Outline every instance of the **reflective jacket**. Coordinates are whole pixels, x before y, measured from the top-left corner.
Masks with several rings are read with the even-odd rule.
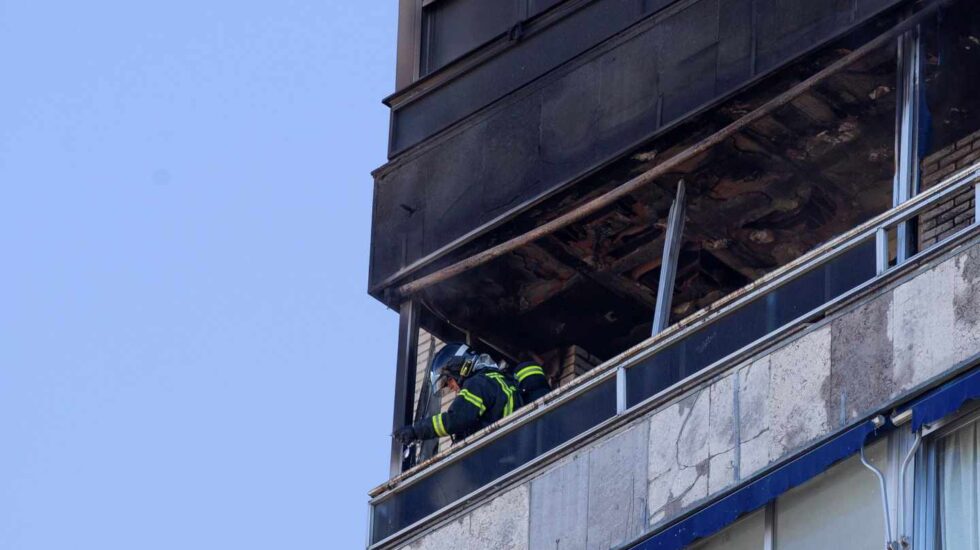
[[[533,362],[522,362],[514,370],[514,375],[524,404],[528,404],[542,397],[551,391],[550,385],[543,369],[541,365]]]
[[[476,372],[464,380],[460,391],[446,411],[416,422],[413,427],[419,439],[452,436],[454,441],[464,438],[510,414],[523,403],[513,378],[494,368],[488,368]]]

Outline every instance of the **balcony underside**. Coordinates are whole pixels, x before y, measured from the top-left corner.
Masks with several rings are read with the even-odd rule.
[[[667,216],[678,182],[684,180],[687,191],[687,217],[673,298],[672,319],[682,318],[791,261],[817,245],[887,209],[891,205],[896,107],[894,50],[887,47],[838,72],[799,97],[636,192],[585,219],[468,272],[425,290],[419,297],[435,319],[447,319],[513,357],[528,350],[540,354],[575,344],[604,359],[649,337],[660,274]],[[842,43],[812,55],[746,93],[635,150],[590,178],[541,204],[463,249],[463,257],[526,231],[592,199],[680,153],[851,51]]]

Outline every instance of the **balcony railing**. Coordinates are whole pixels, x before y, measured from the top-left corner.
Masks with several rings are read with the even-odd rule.
[[[587,441],[613,425],[645,411],[726,368],[875,284],[895,265],[917,259],[924,251],[902,261],[890,257],[890,235],[905,235],[907,231],[894,231],[919,215],[972,186],[975,196],[980,190],[980,162],[957,173],[927,191],[840,236],[626,352],[595,369],[568,390],[562,390],[470,438],[466,442],[403,474],[372,492],[370,542],[376,546],[393,539],[450,506],[481,498],[485,492]],[[972,225],[940,242],[950,241],[978,227],[979,211]]]

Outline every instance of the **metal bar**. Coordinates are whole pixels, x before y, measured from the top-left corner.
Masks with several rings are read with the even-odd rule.
[[[862,444],[860,448],[860,460],[863,465],[874,473],[878,479],[879,483],[879,488],[881,495],[882,507],[885,523],[885,541],[884,548],[891,549],[892,538],[891,517],[888,501],[886,483],[884,475],[880,469],[868,462],[865,456],[865,446]],[[884,419],[878,416],[883,424]]]
[[[621,414],[627,410],[627,384],[625,368],[621,367],[616,370],[616,397],[617,401],[616,406],[616,411],[617,415]]]
[[[682,241],[685,215],[685,188],[683,180],[679,180],[675,199],[669,210],[667,232],[660,269],[660,274],[652,331],[652,335],[658,334],[668,327],[678,259]]]
[[[886,227],[879,227],[876,231],[875,235],[876,239],[876,274],[880,276],[887,271],[889,263],[888,236]]]
[[[898,488],[898,502],[897,535],[898,542],[901,544],[908,540],[908,529],[910,526],[906,521],[909,516],[905,511],[912,510],[914,503],[907,501],[906,484],[906,480],[907,470],[920,445],[922,438],[920,432],[915,432],[913,443],[901,464],[899,473]]]
[[[743,117],[649,170],[619,186],[524,234],[489,248],[432,273],[402,285],[395,290],[396,297],[412,295],[430,286],[442,282],[490,261],[584,218],[610,205],[672,171],[678,166],[694,158],[726,140],[779,108],[788,104],[820,83],[892,41],[900,34],[915,26],[921,18],[931,13],[947,2],[939,0],[904,22],[899,24],[769,101]]]
[[[674,326],[668,331],[650,339],[615,357],[590,371],[593,375],[582,378],[565,392],[558,390],[557,396],[544,407],[537,407],[522,415],[520,411],[506,419],[493,434],[458,449],[452,461],[460,459],[484,445],[548,412],[557,405],[571,400],[615,375],[615,371],[608,368],[615,364],[627,369],[659,352],[664,348],[700,330],[718,318],[794,279],[799,275],[846,252],[875,235],[879,225],[893,226],[899,221],[931,206],[960,191],[964,185],[964,177],[976,175],[980,163],[951,176],[946,180],[891,211],[882,214],[850,232],[832,240],[806,254],[794,262],[776,270],[751,285],[736,297],[722,300],[711,306],[710,311],[702,310]],[[708,376],[721,364],[770,339],[778,337],[793,329],[798,320],[809,318],[851,298],[877,281],[871,280],[802,315],[795,320],[670,387],[632,407],[639,408],[700,376]],[[956,240],[972,228],[966,228],[946,240]],[[915,254],[911,261],[926,253],[936,252],[938,247]],[[416,477],[400,481],[399,487]],[[439,468],[424,471],[426,475]],[[376,495],[383,485],[371,493]]]
[[[897,143],[896,157],[897,165],[893,195],[893,207],[901,204],[917,194],[919,189],[920,175],[918,163],[919,131],[919,115],[921,100],[921,44],[919,27],[917,26],[899,37],[897,49],[898,61],[898,79],[899,105],[896,137]],[[904,263],[913,252],[915,247],[913,240],[914,230],[911,223],[907,221],[897,225],[897,263]]]
[[[764,517],[764,533],[763,550],[776,550],[776,505],[775,501],[771,501],[765,506]]]
[[[403,303],[400,308],[400,315],[393,418],[393,432],[401,427],[412,423],[413,417],[414,393],[416,370],[418,335],[419,304],[414,300],[410,300]],[[403,446],[392,438],[391,451],[390,476],[394,477],[401,473],[404,467]]]
[[[975,207],[974,222],[975,225],[980,225],[980,170],[974,175],[978,180],[974,188],[974,203]]]

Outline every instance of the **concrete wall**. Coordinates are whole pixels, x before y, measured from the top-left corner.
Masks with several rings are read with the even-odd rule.
[[[876,411],[889,402],[937,380],[955,366],[980,352],[980,238],[974,238],[971,244],[924,267],[897,284],[877,292],[756,357],[734,366],[714,379],[553,464],[456,519],[418,537],[406,548],[423,549],[455,548],[487,541],[498,547],[521,549],[604,549],[619,545],[709,501],[711,497]]]

